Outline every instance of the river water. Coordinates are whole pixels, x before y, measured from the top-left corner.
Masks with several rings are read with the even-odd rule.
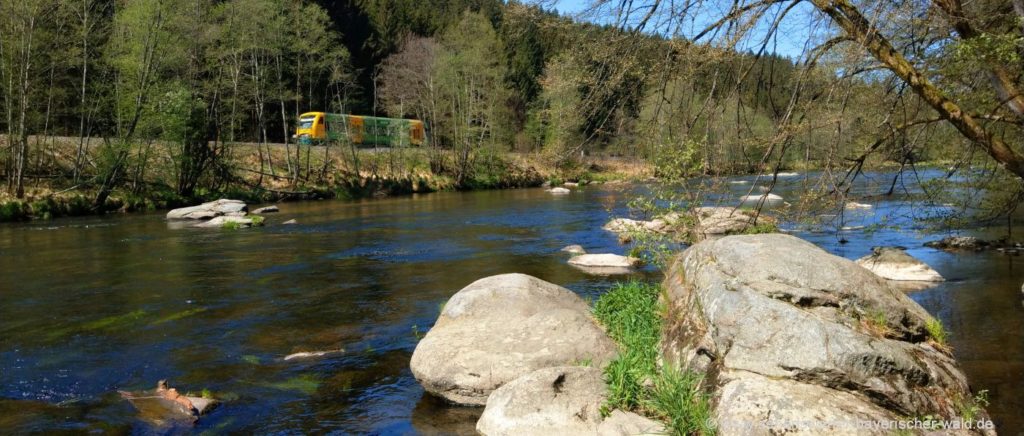
[[[565,196],[553,196],[539,189],[430,194],[352,202],[326,201],[281,204],[282,213],[269,216],[267,227],[245,230],[177,228],[164,221],[162,213],[71,219],[0,225],[0,434],[62,430],[150,433],[204,432],[308,432],[432,434],[471,433],[479,410],[449,407],[425,395],[407,369],[418,336],[429,329],[446,298],[474,280],[497,273],[522,272],[565,286],[592,300],[622,277],[591,277],[567,265],[560,247],[579,243],[592,252],[624,253],[615,236],[599,229],[610,217],[626,215],[625,204],[643,187],[592,186]],[[976,390],[988,389],[992,412],[1002,433],[1015,434],[1024,430],[1019,393],[1024,386],[1024,318],[1020,287],[1024,277],[1022,258],[992,252],[951,254],[920,246],[935,235],[923,235],[908,224],[915,210],[900,200],[875,201],[876,209],[848,216],[843,225],[888,224],[870,232],[801,231],[797,234],[840,256],[857,259],[876,245],[902,245],[950,279],[947,283],[910,294],[952,331],[951,344]],[[184,391],[208,390],[225,403],[192,427],[160,424],[139,414],[116,391],[149,389],[161,378]],[[343,350],[316,358],[284,360],[291,352]],[[799,177],[780,185],[779,192],[802,189]],[[637,274],[641,280],[659,280],[660,275],[651,268]],[[733,185],[736,195],[750,186]],[[296,218],[298,225],[279,224]]]

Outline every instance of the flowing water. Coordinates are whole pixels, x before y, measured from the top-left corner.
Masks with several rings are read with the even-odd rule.
[[[244,230],[198,229],[170,225],[158,214],[82,218],[0,225],[0,434],[61,430],[151,433],[204,432],[310,432],[447,434],[472,432],[479,409],[449,407],[424,394],[407,367],[418,336],[430,328],[446,298],[476,279],[495,274],[521,271],[561,285],[593,300],[619,278],[589,276],[567,265],[560,247],[579,243],[592,252],[623,252],[614,235],[599,229],[610,217],[626,215],[625,203],[643,188],[592,186],[565,196],[553,196],[539,189],[432,194],[354,202],[330,201],[281,204],[282,213],[269,216],[267,227]],[[846,233],[802,231],[798,234],[839,255],[856,259],[876,245],[902,245],[951,280],[938,286],[910,294],[953,332],[951,343],[976,390],[987,388],[998,427],[1010,435],[1024,430],[1018,393],[1024,385],[1024,324],[1020,288],[1024,273],[1021,258],[994,253],[952,254],[920,247],[927,238],[906,226]],[[208,390],[225,403],[193,426],[158,423],[120,398],[117,391],[149,389],[161,378],[184,391]],[[881,215],[907,216],[908,203],[877,201],[875,210],[851,215],[844,224],[879,224]],[[291,352],[344,350],[313,358],[284,360]],[[641,279],[658,280],[660,275],[651,268],[637,274]],[[800,181],[794,179],[779,189],[800,189]],[[736,194],[749,187],[733,185]],[[280,225],[293,218],[298,225]]]

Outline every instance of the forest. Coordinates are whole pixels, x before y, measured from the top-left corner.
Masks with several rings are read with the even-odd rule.
[[[1007,3],[983,2],[942,15],[946,4],[869,9],[873,15],[889,14],[887,23],[915,24],[904,33],[880,26],[884,44],[903,56],[890,60],[862,34],[861,22],[830,9],[829,2],[814,2],[823,37],[796,59],[775,54],[770,43],[781,19],[801,2],[757,1],[734,5],[699,34],[679,31],[681,22],[695,18],[675,11],[704,5],[688,1],[627,10],[617,3],[593,2],[590,12],[616,21],[563,16],[540,5],[492,0],[458,0],[424,3],[401,0],[0,0],[0,157],[5,188],[7,216],[32,216],[32,202],[73,196],[77,211],[163,207],[232,192],[283,196],[335,191],[339,185],[366,185],[365,178],[429,178],[432,189],[515,186],[539,180],[531,163],[544,163],[544,176],[579,178],[591,156],[623,157],[647,162],[661,178],[816,168],[854,176],[866,165],[938,163],[952,167],[999,164],[1010,171],[992,170],[989,185],[1005,187],[1016,171],[1021,125],[1015,85],[1021,82],[1022,39],[1016,11]],[[368,154],[349,143],[310,148],[290,139],[299,113],[315,111],[423,119],[428,127],[429,146]],[[995,71],[995,88],[979,78],[979,70]],[[511,157],[529,157],[513,178],[506,173],[516,165]],[[756,35],[760,20],[770,23],[767,36]],[[943,110],[953,100],[964,100],[955,111]],[[1017,181],[1005,198],[1019,198]],[[920,12],[929,18],[918,24],[911,18]],[[836,192],[847,180],[831,181]],[[969,122],[956,118],[970,110]]]

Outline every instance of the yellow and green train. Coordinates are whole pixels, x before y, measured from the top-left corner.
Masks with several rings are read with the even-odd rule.
[[[401,119],[316,112],[309,112],[300,115],[295,135],[298,143],[306,145],[350,141],[354,144],[396,147],[413,145],[422,146],[426,139],[423,121],[412,119]]]

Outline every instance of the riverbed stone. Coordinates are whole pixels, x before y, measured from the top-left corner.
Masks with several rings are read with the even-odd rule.
[[[661,424],[633,413],[616,410],[606,418],[602,417],[601,409],[607,397],[607,387],[600,369],[592,367],[566,366],[540,369],[518,378],[495,390],[487,400],[486,407],[476,426],[478,433],[489,436],[514,435],[587,434],[594,435],[619,435],[660,434],[665,430]]]
[[[563,195],[568,194],[571,192],[569,189],[561,187],[555,187],[550,189],[546,192],[557,195]]]
[[[787,234],[733,235],[696,244],[683,252],[672,264],[664,284],[668,320],[661,338],[662,358],[668,364],[707,374],[705,387],[715,398],[714,420],[720,429],[744,425],[741,434],[822,433],[853,433],[857,431],[825,428],[840,421],[883,420],[929,416],[947,420],[958,415],[957,405],[974,397],[962,370],[946,348],[935,343],[925,326],[932,318],[922,307],[873,273],[851,261],[831,254],[807,242]],[[771,428],[783,421],[805,423],[789,429]],[[987,418],[983,410],[977,417]]]
[[[568,262],[573,265],[583,267],[590,267],[631,268],[635,267],[640,263],[639,259],[631,257],[607,253],[605,254],[585,254],[574,256]]]
[[[457,404],[470,405],[484,405],[491,392],[514,379],[541,368],[589,362],[596,367],[601,368],[617,354],[616,345],[592,318],[589,305],[572,291],[525,274],[502,274],[481,279],[465,287],[449,299],[435,325],[417,345],[410,362],[412,373],[426,391]]]
[[[247,205],[240,200],[220,199],[215,201],[204,203],[196,206],[174,209],[165,214],[167,219],[194,219],[201,220],[210,219],[219,216],[247,211]]]
[[[906,253],[902,247],[873,247],[872,253],[857,260],[857,264],[888,280],[901,281],[933,282],[944,281],[944,279],[939,273],[923,262]]]

